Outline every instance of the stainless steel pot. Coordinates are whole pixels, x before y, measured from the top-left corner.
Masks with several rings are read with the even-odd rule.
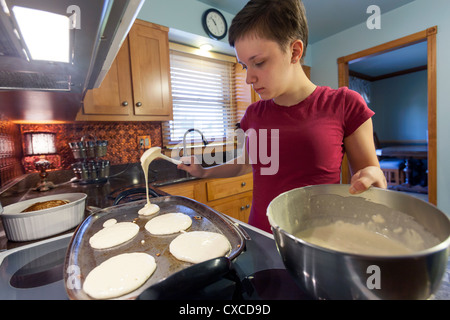
[[[427,299],[438,289],[446,268],[450,242],[450,220],[445,214],[429,203],[402,193],[376,188],[372,188],[359,195],[350,195],[348,191],[349,185],[319,185],[295,189],[281,194],[270,203],[267,213],[280,254],[287,269],[301,288],[317,299]],[[408,255],[392,256],[363,255],[340,252],[315,245],[294,236],[299,231],[310,227],[328,224],[338,220],[354,223],[368,223],[375,215],[383,218],[379,228],[389,230],[412,229],[424,238],[425,248]]]

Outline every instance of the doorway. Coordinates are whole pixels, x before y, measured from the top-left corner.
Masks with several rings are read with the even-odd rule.
[[[420,42],[427,41],[427,87],[428,103],[427,104],[428,116],[428,201],[433,204],[437,205],[437,152],[436,129],[436,43],[437,25],[422,31],[364,50],[343,57],[337,58],[338,68],[338,81],[339,87],[349,85],[349,62],[375,56]],[[342,168],[342,183],[349,183],[350,179],[350,172],[346,156],[344,158]]]

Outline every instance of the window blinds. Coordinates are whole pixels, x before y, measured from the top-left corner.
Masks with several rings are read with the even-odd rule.
[[[173,104],[173,120],[163,123],[163,135],[164,145],[169,147],[182,142],[185,131],[192,128],[200,130],[208,141],[223,141],[227,134],[227,130],[233,130],[237,121],[237,116],[234,71],[235,63],[212,59],[178,51],[171,49],[170,54],[171,85]],[[200,135],[192,134],[192,138],[200,142]]]

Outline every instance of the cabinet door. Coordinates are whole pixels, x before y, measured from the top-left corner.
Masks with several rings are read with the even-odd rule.
[[[252,200],[252,196],[246,196],[248,197],[241,198],[241,201],[239,209],[239,215],[238,219],[243,222],[248,223],[248,221],[251,209]]]
[[[128,115],[132,109],[133,105],[132,97],[131,78],[129,56],[129,48],[128,39],[126,39],[123,44],[103,81],[102,82],[99,88],[88,90],[85,97],[83,106],[84,114],[113,115]]]
[[[164,27],[155,25],[142,21],[136,21],[129,33],[130,47],[130,55],[134,101],[134,115],[154,115],[172,117],[172,105],[170,75],[170,64],[168,40],[168,29]]]
[[[207,194],[207,200],[211,201],[219,199],[241,193],[253,190],[253,182],[251,173],[246,175],[229,178],[221,179],[214,179],[206,182]]]
[[[194,188],[194,184],[184,183],[180,183],[182,184],[177,184],[160,187],[158,188],[161,190],[171,195],[178,196],[184,196],[193,199],[195,198]]]
[[[211,207],[219,212],[231,217],[238,219],[240,218],[241,199],[235,199],[224,203],[216,205],[212,205]]]
[[[248,223],[251,208],[252,200],[252,195],[240,197],[232,197],[232,200],[227,201],[220,204],[211,205],[212,208],[224,214],[244,222]]]

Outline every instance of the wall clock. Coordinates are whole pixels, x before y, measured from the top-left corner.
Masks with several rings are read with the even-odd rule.
[[[202,17],[202,24],[205,31],[210,38],[217,40],[221,40],[226,36],[227,32],[227,23],[222,13],[215,9],[212,8],[205,11]]]

